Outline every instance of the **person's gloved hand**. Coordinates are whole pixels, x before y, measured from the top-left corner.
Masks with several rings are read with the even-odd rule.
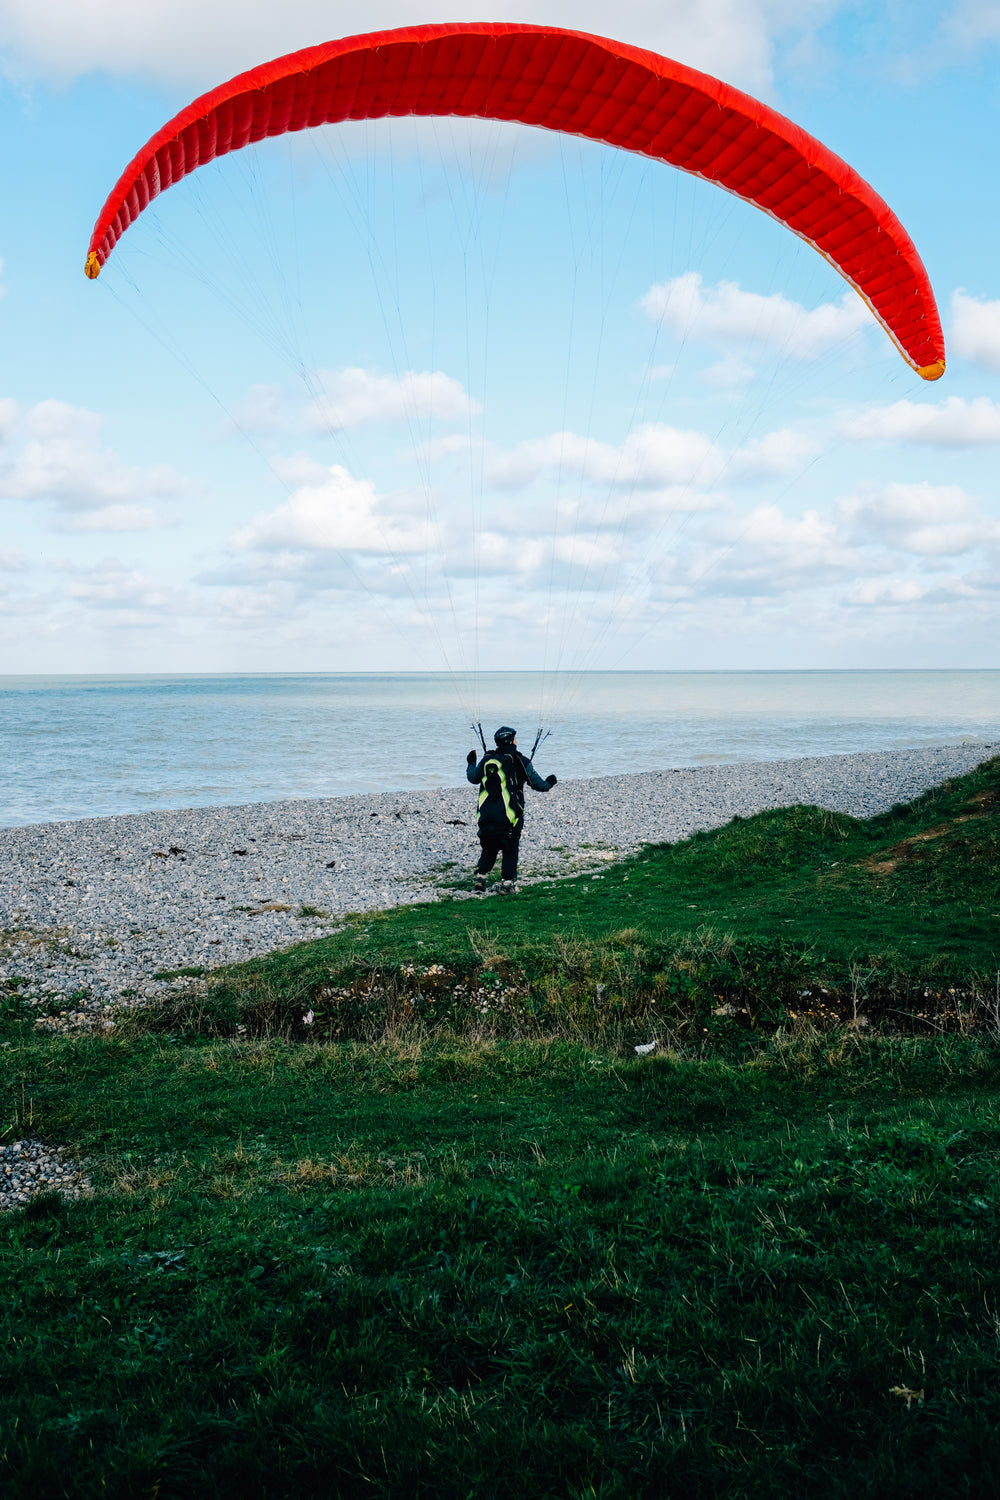
[[[477,761],[477,753],[473,750],[469,750],[467,757],[467,765],[474,765]]]
[[[557,783],[557,778],[554,774],[550,774],[546,779],[547,785],[551,788],[555,787]]]

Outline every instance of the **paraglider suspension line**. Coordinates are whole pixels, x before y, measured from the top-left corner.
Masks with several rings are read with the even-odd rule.
[[[533,760],[535,754],[540,744],[544,742],[551,734],[551,730],[543,730],[540,726],[537,731],[535,739],[529,759]]]

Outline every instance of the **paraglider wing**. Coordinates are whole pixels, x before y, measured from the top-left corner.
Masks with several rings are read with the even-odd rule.
[[[929,280],[914,246],[893,212],[860,176],[813,137],[762,103],[716,79],[653,53],[595,36],[554,28],[502,23],[454,23],[406,28],[341,39],[288,55],[245,73],[196,100],[159,131],[131,162],[109,197],[94,230],[86,263],[87,276],[96,277],[118,239],[154,197],[198,166],[266,137],[351,119],[417,115],[461,116],[513,121],[577,135],[652,157],[716,183],[766,211],[820,251],[862,295],[910,364],[926,379],[937,379],[945,368],[942,329]]]

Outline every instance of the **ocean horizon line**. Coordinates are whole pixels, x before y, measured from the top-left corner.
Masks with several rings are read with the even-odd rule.
[[[270,669],[266,670],[232,669],[153,671],[60,671],[0,673],[0,682],[45,679],[87,678],[110,679],[254,677],[259,678],[289,677],[308,678],[346,677],[351,678],[384,677],[437,678],[448,680],[452,678],[521,677],[557,678],[695,675],[736,676],[813,676],[938,674],[946,676],[1000,674],[1000,667],[803,667],[715,668],[701,667],[556,669],[534,668],[489,669],[449,671],[441,668],[423,670],[384,668],[356,669]]]

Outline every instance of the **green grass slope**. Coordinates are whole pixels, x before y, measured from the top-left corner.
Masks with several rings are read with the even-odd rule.
[[[141,1013],[103,1037],[40,1032],[12,996],[0,1016],[0,1131],[71,1146],[88,1161],[94,1195],[69,1204],[48,1195],[0,1218],[0,1489],[10,1500],[245,1497],[598,1497],[602,1500],[795,1495],[861,1500],[994,1494],[1000,1484],[1000,1043],[988,1003],[995,970],[997,763],[868,825],[794,808],[608,868],[603,879],[543,883],[510,900],[454,901],[357,919],[333,937],[231,972],[166,1015]],[[853,1001],[887,1002],[866,1028],[833,1023]],[[930,998],[892,1033],[889,999],[915,998],[918,981]],[[654,1031],[661,1047],[639,1058],[632,1044]],[[821,998],[820,978],[840,975],[846,988]]]

